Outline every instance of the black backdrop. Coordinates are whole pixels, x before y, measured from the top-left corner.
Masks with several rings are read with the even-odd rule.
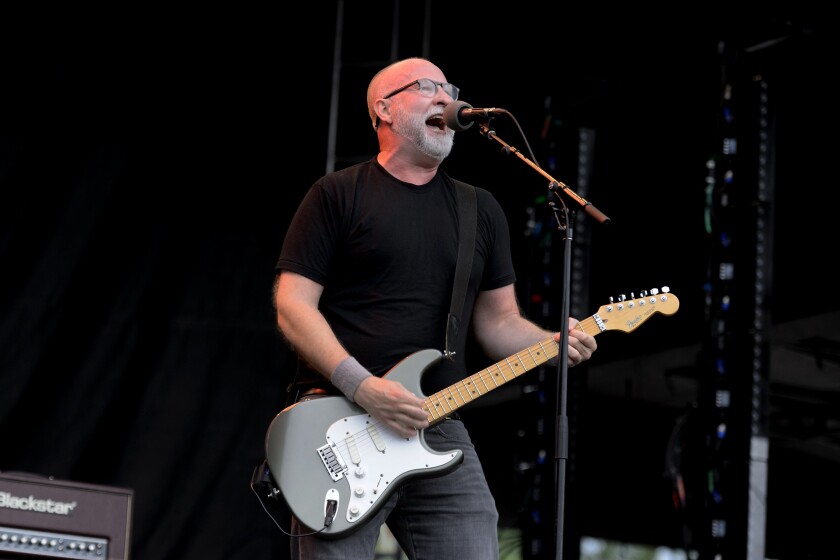
[[[236,10],[182,14],[6,16],[1,76],[6,92],[0,132],[0,470],[129,488],[135,492],[134,559],[284,558],[286,544],[247,485],[261,455],[265,428],[284,400],[283,376],[292,362],[275,326],[270,296],[273,268],[290,215],[310,184],[324,171],[335,29],[335,4],[289,12]],[[706,329],[701,316],[706,263],[702,218],[704,162],[717,149],[715,124],[720,94],[719,39],[730,36],[736,45],[791,34],[773,54],[786,83],[788,148],[814,165],[829,151],[814,140],[828,96],[820,74],[829,38],[788,13],[742,19],[707,8],[688,17],[636,12],[602,17],[538,5],[508,13],[466,18],[434,2],[430,54],[474,106],[502,106],[513,112],[539,156],[551,155],[540,135],[547,123],[595,128],[599,135],[595,204],[614,219],[612,231],[595,233],[591,289],[596,307],[618,293],[669,284],[683,295],[684,309],[670,324],[602,345],[599,361],[644,354],[651,342],[661,349],[699,341]],[[469,130],[459,134],[448,168],[457,176],[493,190],[509,212],[515,244],[525,208],[545,188],[541,178]],[[822,167],[790,167],[791,186],[782,196],[797,204],[802,189],[820,184]],[[628,511],[653,494],[659,509],[670,499],[655,482],[641,490],[627,477]],[[627,451],[656,455],[631,461],[662,468],[658,445],[671,427],[656,416],[658,434],[650,446]],[[626,511],[614,504],[600,511],[579,511],[591,533],[616,522],[608,510]],[[818,249],[799,247],[780,258],[780,269],[817,261]],[[357,31],[384,52],[392,29],[372,24]],[[796,225],[799,239],[822,235],[816,228],[831,208],[816,206],[817,217]],[[642,539],[679,540],[668,523],[659,532],[640,529]],[[500,137],[524,149],[518,130],[499,124]],[[595,447],[622,448],[620,429],[611,443],[608,426]],[[354,131],[361,146],[371,146],[373,133],[362,125]],[[358,121],[364,121],[364,81],[355,95]],[[532,264],[523,246],[517,255],[523,278]],[[776,289],[796,288],[797,276],[779,276]],[[626,417],[615,409],[602,413],[613,428]],[[810,310],[779,308],[777,315],[791,319]],[[404,47],[399,56],[422,54],[418,47]],[[657,256],[639,258],[639,249],[654,249]],[[558,170],[567,181],[572,167]]]

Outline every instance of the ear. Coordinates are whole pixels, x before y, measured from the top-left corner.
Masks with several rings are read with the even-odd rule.
[[[374,109],[376,114],[379,118],[380,122],[388,122],[389,124],[393,121],[390,112],[390,100],[384,99],[380,99],[375,102]]]

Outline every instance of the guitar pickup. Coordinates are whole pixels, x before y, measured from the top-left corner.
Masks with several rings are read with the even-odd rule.
[[[346,476],[347,468],[346,464],[337,449],[335,443],[328,443],[317,450],[320,457],[332,479],[334,482],[339,480]]]

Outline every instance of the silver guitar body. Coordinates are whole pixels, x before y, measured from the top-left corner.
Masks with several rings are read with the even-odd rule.
[[[378,511],[400,484],[413,478],[440,475],[455,469],[463,461],[463,453],[458,449],[442,452],[431,449],[426,443],[422,429],[412,438],[406,438],[380,424],[360,407],[340,396],[327,396],[299,402],[282,410],[271,422],[266,437],[266,462],[282,496],[296,518],[324,538],[337,538],[355,530]],[[417,352],[407,357],[388,372],[386,378],[399,382],[419,397],[423,397],[420,383],[425,370],[441,360],[440,351],[429,349]]]

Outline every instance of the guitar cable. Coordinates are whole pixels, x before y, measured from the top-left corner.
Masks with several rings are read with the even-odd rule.
[[[327,501],[326,508],[324,524],[324,528],[331,526],[337,510],[337,500],[331,499]]]
[[[293,534],[284,530],[267,505],[266,500],[270,500],[276,504],[281,505],[279,498],[279,490],[274,483],[266,461],[262,461],[254,470],[250,484],[250,488],[257,498],[261,506],[277,528],[285,535],[289,537],[295,538],[314,535],[324,531],[330,526],[336,514],[337,506],[337,500],[328,500],[324,525],[322,529],[303,534]]]

